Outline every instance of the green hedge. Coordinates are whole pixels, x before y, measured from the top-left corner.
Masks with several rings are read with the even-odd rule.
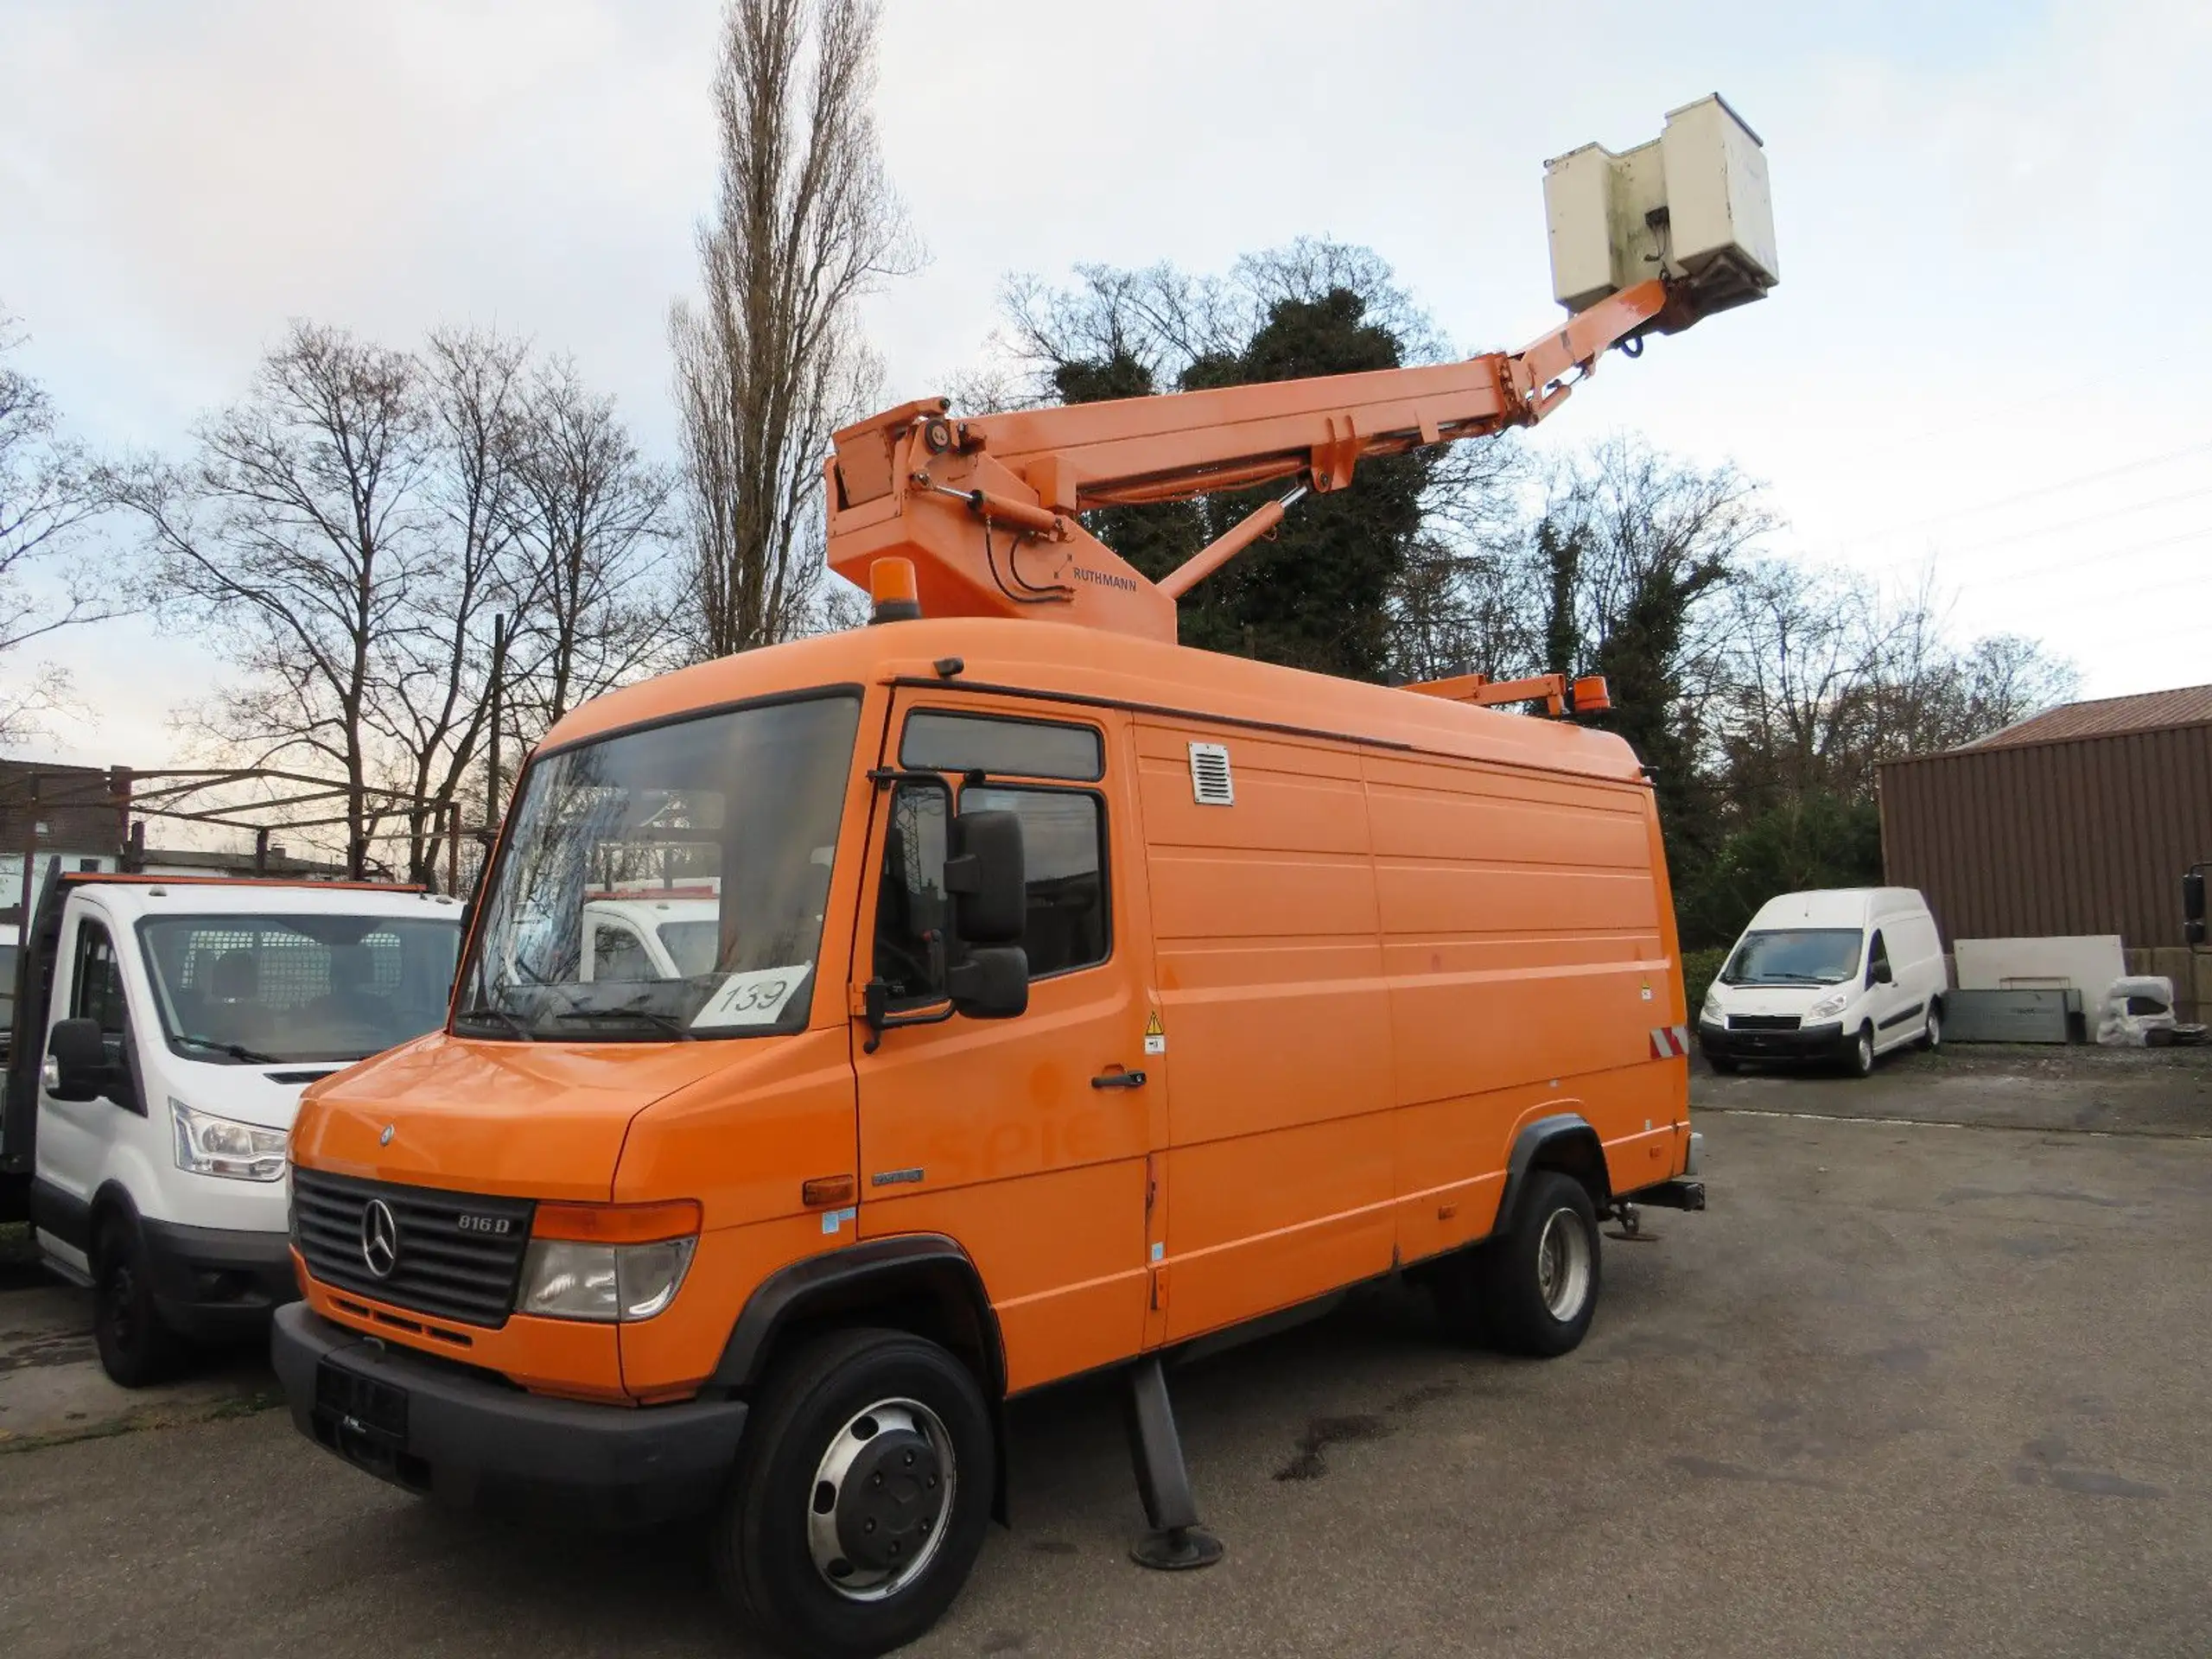
[[[1727,957],[1730,947],[1685,950],[1681,956],[1686,997],[1686,1007],[1688,1017],[1694,1022],[1709,987]]]

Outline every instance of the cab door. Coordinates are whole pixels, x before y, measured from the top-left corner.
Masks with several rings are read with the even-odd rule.
[[[1131,1356],[1141,1344],[1149,1297],[1148,1166],[1162,1091],[1147,1065],[1149,963],[1121,715],[1027,700],[960,695],[900,694],[887,728],[855,947],[855,1007],[872,1000],[892,1022],[886,1029],[855,1018],[861,1163],[859,1236],[936,1232],[954,1238],[974,1261],[1000,1321],[1012,1390]],[[1020,1017],[986,1020],[952,1014],[944,1001],[944,969],[960,949],[949,937],[943,874],[947,808],[1013,811],[1024,826],[1029,1007]]]
[[[88,1203],[108,1170],[111,1148],[130,1115],[143,1116],[146,1109],[129,1080],[137,1074],[130,1062],[131,1027],[117,938],[109,920],[88,906],[75,906],[64,926],[60,944],[60,967],[50,1003],[47,1029],[40,1034],[41,1061],[53,1025],[65,1019],[91,1019],[100,1027],[115,1084],[112,1092],[87,1100],[64,1100],[51,1094],[41,1066],[35,1158],[36,1179],[79,1203]]]

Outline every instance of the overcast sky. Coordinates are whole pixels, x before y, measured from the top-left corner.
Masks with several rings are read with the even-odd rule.
[[[2212,264],[2201,169],[2212,130],[2212,8],[2200,0],[2101,0],[2100,3],[1505,4],[1486,0],[888,0],[878,103],[887,159],[932,261],[871,305],[894,401],[934,391],[979,356],[1006,272],[1167,260],[1201,271],[1306,232],[1370,245],[1389,260],[1447,335],[1468,349],[1523,344],[1552,321],[1541,193],[1541,160],[1592,139],[1618,149],[1655,136],[1666,110],[1718,88],[1766,141],[1783,281],[1770,300],[1607,365],[1545,428],[1544,442],[1576,443],[1617,428],[1761,477],[1791,528],[1778,550],[1909,582],[1932,560],[1960,634],[2023,631],[2076,661],[2092,696],[2212,680],[2212,313],[2196,295]],[[288,317],[308,316],[408,345],[439,322],[493,322],[575,355],[658,452],[671,447],[664,309],[691,280],[693,225],[712,194],[714,0],[0,0],[0,301],[32,334],[26,356],[76,434],[99,445],[182,448],[195,416],[236,395]],[[152,766],[176,753],[166,717],[221,671],[193,642],[144,621],[86,631],[60,648],[97,719],[57,729],[54,755]]]

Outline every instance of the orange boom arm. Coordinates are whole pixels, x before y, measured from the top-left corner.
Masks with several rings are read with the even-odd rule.
[[[1592,145],[1549,164],[1554,294],[1573,314],[1559,327],[1516,353],[1490,353],[1462,361],[956,419],[942,397],[909,403],[837,432],[827,470],[829,564],[864,589],[879,559],[911,560],[921,611],[927,615],[1040,616],[1173,642],[1176,597],[1275,526],[1300,493],[1345,488],[1362,459],[1491,435],[1543,419],[1606,350],[1653,332],[1675,332],[1712,311],[1760,296],[1773,281],[1770,232],[1754,221],[1764,212],[1764,175],[1753,139],[1715,98],[1674,112],[1663,139],[1618,156]],[[1142,575],[1082,527],[1077,514],[1103,505],[1164,501],[1295,477],[1300,487],[1254,513],[1158,584]],[[1757,200],[1739,200],[1754,172]]]

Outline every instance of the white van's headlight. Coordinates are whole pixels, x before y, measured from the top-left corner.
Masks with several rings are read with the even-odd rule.
[[[1840,1014],[1851,1000],[1851,993],[1847,988],[1832,994],[1812,1005],[1808,1011],[1808,1017],[1815,1020],[1829,1018]]]
[[[1699,1017],[1700,1024],[1716,1027],[1725,1026],[1725,1014],[1716,995],[1710,989],[1701,1006]]]
[[[285,1173],[289,1132],[250,1124],[200,1111],[171,1096],[168,1101],[174,1125],[175,1160],[179,1169],[200,1174],[266,1183],[279,1181]]]

